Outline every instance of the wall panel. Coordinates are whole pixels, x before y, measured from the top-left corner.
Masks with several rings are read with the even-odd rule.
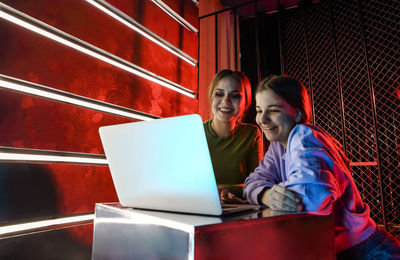
[[[4,112],[0,115],[0,123],[3,127],[0,128],[0,146],[5,146],[21,148],[41,149],[100,154],[104,154],[98,131],[99,126],[131,122],[135,120],[102,112],[84,108],[73,105],[33,96],[23,94],[23,93],[0,89],[0,110]]]
[[[104,154],[97,131],[100,126],[137,121],[133,119],[8,89],[0,75],[0,185],[0,228],[14,224],[51,219],[57,220],[69,216],[90,216],[96,202],[113,202],[118,200],[107,165],[67,163],[54,163],[44,160],[34,164],[26,160],[14,162],[3,158],[3,154],[16,150],[23,153],[46,154],[48,149],[64,156],[72,155],[92,157],[92,154]],[[51,88],[79,96],[83,99],[88,98],[159,117],[166,117],[198,113],[198,100],[184,95],[90,56],[0,18],[0,34],[2,38],[0,52],[0,74]],[[102,12],[86,1],[76,0],[47,1],[4,0],[3,3],[94,46],[193,91],[198,92],[197,80],[198,66],[193,66]],[[50,231],[46,229],[31,231],[21,231],[18,236],[8,237],[0,232],[0,258],[47,259],[89,259],[90,255],[93,229],[91,224]],[[197,60],[198,46],[198,35],[184,28],[151,1],[139,0],[130,1],[110,0],[108,2],[174,46]],[[165,1],[179,14],[197,27],[198,9],[192,1]]]
[[[80,225],[76,227],[73,227],[44,232],[33,233],[25,236],[20,236],[12,237],[0,240],[0,259],[41,259],[45,260],[49,259],[63,259],[67,260],[76,259],[91,259],[91,245],[86,243],[81,237],[79,238],[74,235],[86,233],[84,235],[90,238],[93,234],[93,224],[88,224],[86,225]]]
[[[332,8],[336,35],[336,43],[340,77],[343,94],[343,102],[345,121],[345,126],[347,146],[347,155],[350,161],[357,162],[361,164],[370,164],[370,166],[353,166],[354,178],[358,186],[361,187],[362,196],[365,200],[370,201],[371,213],[375,220],[382,223],[383,217],[383,211],[382,202],[380,196],[380,191],[375,188],[379,185],[379,170],[377,162],[377,156],[374,126],[374,109],[371,96],[372,91],[370,87],[367,58],[364,45],[362,21],[360,15],[358,2],[354,1],[335,1]]]
[[[335,1],[322,1],[310,6],[304,6],[293,12],[285,12],[282,19],[285,72],[302,80],[307,79],[307,70],[311,72],[311,86],[316,124],[321,126],[342,142],[353,167],[353,176],[363,198],[371,206],[371,216],[378,223],[398,235],[400,223],[399,207],[400,199],[400,152],[399,145],[400,101],[396,93],[399,89],[399,56],[400,42],[398,25],[400,5],[397,1],[373,1],[355,0],[349,1],[337,0]],[[305,48],[310,57],[306,63],[297,54],[302,58]],[[297,42],[303,42],[306,38],[306,48],[295,46]],[[293,50],[291,46],[298,47]]]
[[[50,4],[45,1],[33,1],[33,3],[27,4],[22,1],[5,1],[4,3],[33,17],[102,49],[138,65],[159,75],[182,85],[190,89],[196,90],[197,68],[185,62],[180,63],[178,58],[149,40],[143,37],[136,32],[102,12],[86,1],[74,0],[71,1],[63,0]],[[197,35],[180,26],[175,20],[166,14],[157,6],[151,2],[147,2],[140,0],[137,4],[131,3],[127,14],[152,31],[164,39],[193,57],[197,57]],[[178,72],[191,75],[188,77],[183,77],[179,78]],[[159,66],[161,60],[165,66]],[[191,43],[183,46],[183,42]],[[146,49],[146,52],[142,52],[141,49]]]
[[[310,77],[312,82],[314,113],[315,123],[323,128],[342,144],[344,144],[342,126],[341,107],[337,100],[340,100],[338,76],[336,70],[334,37],[333,32],[330,26],[329,1],[323,1],[321,4],[315,5],[306,10],[306,22],[309,56],[309,61]]]
[[[282,46],[282,59],[284,70],[282,73],[289,75],[296,75],[301,81],[308,90],[311,98],[313,96],[312,93],[308,63],[307,36],[305,24],[304,12],[294,12],[282,17],[281,28],[282,26],[282,40],[281,38]]]
[[[400,29],[399,25],[400,15],[400,5],[399,1],[361,1],[361,7],[365,29],[365,36],[366,46],[370,70],[371,84],[374,91],[376,108],[377,128],[377,138],[379,150],[379,159],[382,175],[381,179],[382,183],[383,199],[385,207],[385,214],[388,222],[397,224],[390,227],[395,231],[399,233],[400,214],[398,206],[400,201],[400,100],[396,94],[396,90],[400,89]]]
[[[337,53],[343,97],[344,110],[346,121],[346,136],[348,136],[348,147],[347,151],[350,161],[376,162],[374,156],[376,149],[374,141],[369,139],[374,135],[374,128],[373,107],[371,103],[371,90],[369,86],[367,59],[364,46],[361,20],[359,14],[359,7],[357,2],[353,1],[336,1],[333,7],[337,49]],[[365,131],[360,131],[363,127]]]
[[[0,168],[1,175],[0,184],[2,192],[0,195],[0,207],[2,210],[0,214],[0,225],[4,225],[4,223],[15,223],[23,221],[43,219],[47,217],[54,217],[79,213],[94,212],[94,204],[102,202],[114,202],[118,201],[109,170],[107,166],[98,166],[79,164],[68,164],[64,163],[50,164],[43,164],[1,163]]]
[[[50,40],[13,24],[0,20],[0,28],[7,41],[2,44],[4,46],[0,50],[0,54],[3,58],[0,67],[1,74],[18,78],[76,94],[116,104],[163,117],[189,113],[197,111],[197,100],[183,95],[137,76],[131,74],[123,70]],[[191,86],[196,86],[197,82],[196,77],[191,77]],[[167,66],[158,65],[162,60],[157,60],[152,62],[162,68]],[[176,66],[171,74],[178,75]],[[124,49],[129,50],[129,41]],[[183,104],[176,106],[173,104]],[[148,47],[144,44],[143,48]],[[180,78],[188,78],[185,76]]]

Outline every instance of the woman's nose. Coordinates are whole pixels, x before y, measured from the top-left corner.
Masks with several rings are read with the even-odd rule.
[[[264,112],[263,112],[260,117],[260,122],[263,123],[268,123],[270,120],[269,114]]]
[[[231,103],[231,99],[230,99],[229,95],[225,95],[222,101],[224,102],[222,103],[229,104]]]

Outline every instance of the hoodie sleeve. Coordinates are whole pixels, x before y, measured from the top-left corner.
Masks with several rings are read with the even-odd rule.
[[[252,204],[259,204],[257,199],[259,194],[263,189],[267,187],[271,187],[275,184],[279,183],[280,180],[278,168],[279,167],[278,160],[280,153],[279,144],[272,141],[264,157],[260,162],[259,166],[246,178],[244,186],[243,193],[244,198],[248,200]]]
[[[305,211],[320,215],[329,215],[332,211],[333,202],[340,196],[340,180],[345,181],[344,175],[341,168],[334,162],[338,159],[332,156],[337,153],[329,151],[333,147],[325,144],[325,142],[320,142],[324,137],[322,133],[313,131],[313,129],[303,125],[299,125],[294,128],[289,137],[287,149],[287,163],[286,172],[287,180],[279,184],[297,193],[302,197],[302,201],[305,207]]]

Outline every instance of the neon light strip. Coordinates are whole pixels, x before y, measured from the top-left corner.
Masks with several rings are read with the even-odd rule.
[[[44,36],[84,53],[113,65],[133,74],[141,77],[156,83],[192,98],[195,98],[195,92],[185,88],[173,82],[159,76],[136,65],[114,55],[92,45],[64,32],[59,30],[36,19],[14,9],[0,2],[0,17],[23,27]]]
[[[152,120],[158,118],[158,117],[148,114],[143,113],[130,109],[122,107],[112,104],[96,100],[73,94],[52,88],[22,80],[10,77],[0,74],[0,87],[2,87],[22,92],[29,94],[46,98],[59,101],[100,111],[118,115],[139,120]]]
[[[198,61],[196,60],[185,53],[146,28],[118,9],[106,2],[102,0],[85,0],[102,11],[140,34],[150,40],[162,47],[171,53],[179,57],[195,67]]]
[[[295,8],[299,7],[297,6],[299,5],[295,5],[291,6],[284,8],[287,10]]]
[[[269,14],[276,13],[279,11],[277,10],[271,10],[273,11],[269,11],[264,14]]]
[[[177,21],[183,26],[189,30],[194,31],[192,32],[198,33],[198,30],[194,27],[188,22],[178,14],[170,8],[170,7],[160,0],[152,0],[152,2],[153,2],[158,6],[165,12]]]
[[[0,227],[0,235],[3,235],[11,233],[27,231],[29,230],[47,227],[66,224],[86,221],[93,220],[94,218],[94,214],[86,214],[88,215],[84,215],[69,217],[55,219],[39,221],[31,222],[27,223],[19,224],[4,226]]]
[[[107,165],[108,163],[107,159],[95,158],[75,156],[48,155],[32,154],[27,154],[7,152],[0,152],[0,160],[9,161],[26,161],[45,162],[49,162],[72,163],[96,164]]]
[[[353,166],[376,166],[378,165],[377,162],[350,162],[350,165]]]

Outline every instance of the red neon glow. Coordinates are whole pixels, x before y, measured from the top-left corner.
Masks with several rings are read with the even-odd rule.
[[[277,11],[279,10],[274,10],[272,11],[267,12],[264,14],[270,14],[279,12]]]
[[[2,41],[0,69],[2,74],[91,98],[165,117],[194,113],[198,113],[198,101],[181,95],[91,57],[57,43],[11,23],[0,20],[0,33],[5,41]],[[7,184],[6,195],[12,198],[5,207],[8,221],[13,221],[71,214],[93,212],[95,203],[118,201],[110,174],[107,166],[101,166],[70,164],[13,164],[2,164],[2,176]],[[2,113],[0,136],[0,146],[93,153],[103,153],[98,132],[100,126],[134,121],[123,117],[20,93],[0,88],[0,109]],[[145,39],[137,33],[127,28],[108,16],[102,14],[84,1],[77,0],[43,1],[22,1],[4,0],[3,3],[98,47],[149,70],[154,73],[193,90],[197,89],[197,68],[181,60],[156,44]],[[181,26],[173,20],[158,7],[141,0],[123,1],[108,1],[164,39],[191,56],[197,58],[197,36],[188,30],[182,30]],[[74,239],[88,247],[92,243],[92,224],[74,228],[71,234]],[[182,11],[182,16],[197,22],[198,10],[191,1],[179,1],[183,4],[174,9]]]
[[[294,5],[294,6],[287,7],[285,8],[286,10],[293,9],[298,7],[298,5]]]

